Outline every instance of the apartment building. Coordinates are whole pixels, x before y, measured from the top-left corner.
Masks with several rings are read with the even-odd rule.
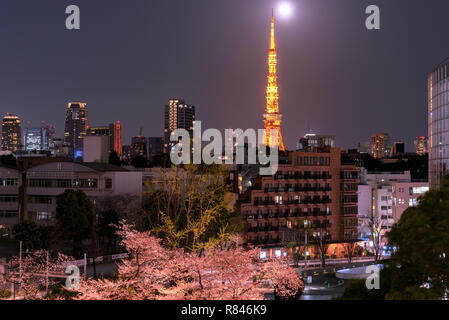
[[[315,241],[313,235],[317,236],[322,235],[326,242],[337,243],[357,239],[357,170],[356,165],[341,163],[341,149],[332,147],[318,152],[298,151],[288,152],[288,162],[279,164],[278,171],[272,176],[259,176],[252,187],[240,198],[240,209],[247,225],[247,240],[249,244],[264,248],[272,252],[279,252],[279,248],[284,248],[290,242],[289,235],[294,230],[303,230],[305,221],[310,228],[311,242]]]
[[[426,193],[429,189],[429,182],[393,182],[392,187],[392,196],[393,208],[392,213],[393,219],[395,223],[399,221],[403,213],[407,208],[415,206],[418,204],[418,198]]]

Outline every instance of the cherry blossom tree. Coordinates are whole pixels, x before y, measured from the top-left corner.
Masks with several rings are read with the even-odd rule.
[[[148,232],[138,232],[133,227],[122,222],[118,228],[118,235],[122,238],[121,245],[129,252],[129,258],[122,260],[118,266],[119,279],[115,281],[90,279],[86,281],[81,281],[77,299],[114,300],[168,299],[173,300],[185,299],[202,300],[235,300],[264,299],[264,295],[270,288],[275,290],[276,297],[283,299],[290,299],[302,294],[303,284],[301,277],[286,263],[277,259],[264,261],[259,260],[259,249],[245,249],[236,245],[237,241],[228,241],[221,243],[214,247],[195,252],[187,252],[183,249],[167,248],[161,244],[161,240],[153,236]]]
[[[4,278],[5,283],[10,283],[19,287],[19,294],[26,299],[36,299],[43,295],[43,289],[56,283],[52,278],[52,275],[59,274],[57,275],[64,274],[65,269],[64,262],[70,261],[69,257],[59,253],[54,258],[49,255],[47,260],[47,250],[40,250],[29,253],[25,253],[21,259],[17,256],[8,261],[7,268]]]

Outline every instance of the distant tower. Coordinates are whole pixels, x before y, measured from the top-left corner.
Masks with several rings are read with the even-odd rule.
[[[272,147],[273,145],[274,136],[269,134],[271,129],[277,132],[279,150],[283,151],[285,150],[281,133],[281,122],[282,116],[279,112],[279,106],[278,102],[279,98],[277,80],[276,64],[277,66],[276,53],[274,31],[274,16],[272,13],[271,28],[271,44],[270,44],[268,64],[269,65],[268,80],[266,102],[266,112],[264,115],[264,122],[266,133],[265,139],[266,145]]]
[[[13,153],[19,151],[21,148],[21,122],[18,116],[7,113],[6,116],[4,116],[2,124],[2,150],[7,150],[13,152]]]
[[[78,102],[69,102],[66,114],[65,128],[64,141],[70,144],[72,148],[72,155],[74,158],[78,158],[82,157],[83,143],[83,138],[86,134],[86,131],[88,127],[88,109],[86,103]]]

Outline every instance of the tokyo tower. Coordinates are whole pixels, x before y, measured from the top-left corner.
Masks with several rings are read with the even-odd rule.
[[[279,98],[277,82],[277,76],[276,67],[277,63],[274,30],[274,13],[272,13],[271,26],[271,41],[268,58],[268,64],[269,68],[268,75],[268,80],[266,96],[266,113],[264,114],[265,140],[267,146],[271,147],[275,147],[276,143],[276,134],[277,136],[277,144],[280,151],[285,151],[280,127],[282,116],[279,112],[279,104],[278,102]]]

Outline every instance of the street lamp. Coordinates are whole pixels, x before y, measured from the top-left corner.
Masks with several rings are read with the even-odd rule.
[[[305,250],[304,248],[305,254],[305,261],[304,270],[306,270],[307,266],[307,258],[308,252],[307,241],[308,231],[307,233],[308,223],[309,223],[307,219],[305,220],[304,221],[305,237]]]

